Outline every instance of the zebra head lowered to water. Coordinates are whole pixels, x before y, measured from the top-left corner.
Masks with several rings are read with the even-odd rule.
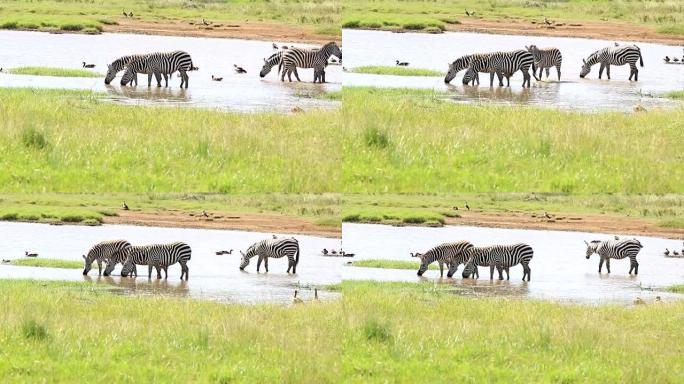
[[[605,261],[607,272],[610,273],[610,259],[617,259],[630,258],[630,266],[629,275],[634,271],[635,275],[638,274],[638,268],[639,264],[636,259],[638,253],[643,247],[639,241],[635,239],[626,239],[622,240],[606,240],[608,241],[594,240],[589,242],[585,241],[587,246],[586,253],[586,259],[588,259],[595,253],[600,256],[599,269],[599,274]]]
[[[253,244],[244,253],[240,251],[242,256],[240,266],[240,270],[244,270],[248,265],[252,257],[258,256],[257,267],[257,273],[263,260],[264,260],[266,272],[268,272],[268,257],[277,258],[288,257],[288,274],[292,269],[292,273],[295,274],[299,259],[300,251],[298,241],[294,238],[280,238],[274,239],[270,238]]]
[[[640,48],[634,44],[627,46],[610,46],[594,52],[590,56],[583,60],[583,65],[580,74],[580,78],[584,78],[590,72],[593,65],[600,63],[599,74],[599,79],[601,79],[602,73],[605,67],[608,79],[610,79],[610,66],[615,64],[619,66],[629,64],[630,68],[630,73],[629,80],[633,79],[638,82],[638,69],[636,65],[638,59],[642,68],[644,66]]]
[[[115,260],[119,260],[119,255],[126,252],[131,247],[130,243],[124,240],[111,240],[107,241],[103,241],[94,245],[88,252],[87,255],[83,255],[84,265],[83,275],[87,275],[91,268],[94,261],[98,263],[99,274],[102,274],[101,266],[102,262],[108,263],[105,272],[105,276],[108,275],[107,271],[110,263],[116,264]]]
[[[440,269],[440,277],[443,277],[443,265],[446,263],[449,268],[447,276],[452,277],[460,264],[464,263],[466,259],[465,254],[466,250],[473,247],[473,244],[467,241],[454,242],[444,243],[430,249],[424,253],[420,253],[412,254],[412,257],[417,257],[421,259],[421,264],[417,274],[418,276],[422,276],[428,268],[430,264],[436,261],[438,262]]]
[[[458,58],[453,62],[448,64],[448,71],[445,77],[444,82],[448,84],[454,79],[457,73],[469,67],[473,55],[466,55]]]
[[[135,55],[122,56],[115,60],[110,64],[108,64],[108,70],[104,81],[106,85],[109,85],[119,72],[123,70],[132,61],[141,59],[145,58],[148,54],[133,54]]]
[[[125,72],[121,80],[121,85],[124,86],[131,82],[138,72],[147,73],[153,73],[157,80],[159,86],[161,86],[161,76],[163,74],[168,88],[168,81],[167,76],[177,71],[180,73],[181,81],[181,88],[187,88],[189,83],[189,78],[187,72],[197,69],[193,65],[192,58],[187,52],[181,51],[175,51],[173,52],[165,52],[151,53],[144,58],[133,61],[128,64]],[[150,85],[148,80],[148,86]]]
[[[275,65],[278,65],[278,74],[280,74],[282,65],[282,58],[284,52],[280,51],[273,54],[268,58],[264,60],[264,64],[259,74],[261,78],[265,77],[271,70]]]
[[[473,275],[479,277],[478,266],[490,266],[490,280],[493,279],[494,268],[498,270],[499,280],[503,280],[503,276],[502,271],[506,271],[507,279],[510,279],[509,268],[518,264],[521,264],[523,268],[523,282],[526,277],[529,282],[531,270],[529,264],[533,256],[533,248],[526,244],[519,243],[510,245],[498,245],[482,247],[474,247],[466,251],[468,259],[462,274],[463,278],[467,278]]]

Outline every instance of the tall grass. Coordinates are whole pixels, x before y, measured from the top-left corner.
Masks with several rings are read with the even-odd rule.
[[[24,258],[12,260],[10,264],[17,266],[41,267],[48,268],[76,269],[83,269],[83,262],[70,260],[50,259],[42,258]]]
[[[399,260],[368,259],[364,260],[352,261],[352,266],[360,267],[373,268],[400,269],[418,270],[420,266],[420,262],[414,262]],[[427,269],[433,270],[437,270],[440,268],[434,264],[430,264]]]
[[[351,69],[351,72],[358,73],[403,76],[444,76],[445,74],[439,71],[427,69],[397,66],[363,66]]]
[[[680,344],[683,302],[635,307],[562,305],[549,302],[489,298],[481,299],[459,297],[449,286],[426,284],[341,283],[342,298],[337,301],[288,306],[270,305],[236,305],[177,298],[128,297],[88,284],[29,281],[1,281],[0,341],[6,358],[0,360],[0,375],[7,381],[39,381],[46,376],[57,382],[78,380],[95,383],[131,381],[180,382],[271,382],[300,383],[345,382],[404,382],[408,376],[415,383],[442,382],[446,376],[458,382],[474,382],[486,377],[489,382],[678,382],[684,367]],[[620,324],[621,331],[611,331],[597,325]]]
[[[89,70],[81,69],[56,68],[50,67],[18,67],[7,70],[9,73],[23,75],[46,76],[69,77],[100,77],[104,75]]]
[[[345,127],[342,183],[346,192],[496,192],[637,193],[661,194],[684,190],[684,170],[681,166],[682,155],[671,149],[684,147],[684,108],[658,111],[643,114],[566,112],[558,110],[520,107],[459,105],[446,101],[447,94],[403,89],[380,89],[345,87],[343,109]]]

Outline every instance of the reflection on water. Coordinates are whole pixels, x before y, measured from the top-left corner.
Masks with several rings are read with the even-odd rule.
[[[611,66],[611,80],[597,80],[597,66],[585,80],[578,77],[583,59],[594,51],[615,43],[608,41],[574,38],[478,34],[474,33],[447,33],[436,35],[417,33],[398,33],[357,30],[343,30],[343,38],[346,46],[345,67],[350,68],[372,65],[392,66],[397,59],[410,62],[411,67],[431,69],[446,72],[450,62],[463,55],[471,53],[502,50],[523,49],[525,45],[535,44],[541,47],[556,46],[562,51],[563,58],[561,83],[557,81],[554,72],[548,80],[538,82],[533,80],[531,89],[522,90],[522,75],[518,72],[511,79],[511,89],[497,87],[489,88],[489,75],[481,73],[479,86],[462,86],[461,81],[464,72],[460,72],[450,85],[445,84],[442,77],[381,76],[345,72],[344,77],[344,86],[402,87],[451,91],[454,101],[466,103],[491,103],[516,105],[520,104],[584,110],[617,110],[632,111],[637,104],[650,108],[678,106],[678,102],[659,96],[664,93],[684,88],[684,66],[664,65],[662,57],[680,52],[679,48],[657,44],[637,43],[643,54],[644,68],[639,67],[639,82],[628,82],[629,66]]]
[[[299,69],[301,83],[283,83],[276,77],[277,68],[263,79],[258,76],[265,58],[273,53],[272,42],[215,38],[200,38],[107,33],[99,35],[61,34],[15,31],[0,31],[0,66],[6,69],[24,66],[36,66],[80,69],[82,60],[97,64],[94,71],[103,75],[96,78],[74,78],[15,75],[0,72],[0,87],[26,87],[94,90],[109,93],[107,100],[116,102],[148,105],[185,106],[248,111],[271,110],[289,112],[296,106],[305,109],[316,108],[337,108],[340,103],[313,97],[313,95],[341,89],[342,73],[340,66],[330,65],[326,70],[327,84],[313,84],[313,69]],[[164,50],[185,50],[191,54],[194,64],[200,70],[190,72],[189,88],[183,91],[179,89],[180,79],[177,72],[169,82],[169,88],[158,88],[153,78],[152,87],[147,88],[147,75],[139,75],[138,87],[119,87],[121,72],[108,88],[104,85],[104,77],[108,63],[121,56],[132,53],[151,52]],[[238,74],[234,72],[233,63],[247,69],[247,74]],[[224,78],[221,82],[211,81],[211,75]],[[297,46],[310,47],[298,43]]]
[[[423,277],[418,277],[415,270],[345,267],[342,273],[342,279],[390,281],[433,281],[454,286],[459,294],[474,296],[506,296],[549,299],[564,301],[590,303],[630,303],[638,296],[648,301],[659,295],[665,299],[683,297],[679,295],[653,290],[684,282],[684,259],[665,258],[662,253],[665,248],[682,245],[680,241],[648,237],[638,237],[644,246],[637,259],[640,263],[638,276],[629,276],[629,260],[612,260],[611,265],[612,274],[598,274],[598,256],[594,254],[590,260],[586,260],[584,240],[601,239],[610,239],[613,235],[573,232],[503,229],[457,226],[438,228],[399,227],[344,223],[343,235],[346,246],[353,247],[357,259],[384,259],[413,261],[408,252],[423,252],[435,245],[446,241],[468,240],[477,245],[527,243],[534,248],[534,257],[531,263],[531,282],[522,282],[522,266],[511,267],[511,281],[489,280],[489,269],[480,267],[480,279],[461,279],[462,265],[453,279],[439,278],[439,271],[428,270]]]
[[[341,282],[342,259],[319,256],[322,248],[340,248],[340,240],[296,235],[300,245],[301,255],[296,275],[286,273],[287,259],[269,259],[269,273],[256,273],[256,259],[243,271],[239,270],[240,257],[238,250],[244,250],[253,243],[273,235],[266,233],[218,230],[143,227],[120,225],[107,225],[96,227],[72,226],[53,226],[42,224],[0,222],[0,232],[4,236],[0,246],[0,256],[4,259],[22,258],[26,250],[37,252],[39,257],[69,260],[82,260],[81,256],[95,243],[107,239],[125,238],[134,244],[142,244],[184,241],[192,247],[192,257],[189,263],[189,282],[180,282],[180,266],[176,264],[169,268],[169,278],[165,281],[147,277],[147,266],[138,266],[138,278],[123,278],[119,276],[120,264],[111,277],[97,276],[97,267],[84,277],[81,269],[68,269],[25,267],[0,264],[0,279],[37,279],[96,282],[114,286],[116,293],[131,295],[160,295],[199,298],[227,302],[255,303],[260,302],[291,303],[294,289],[300,287],[302,298],[306,301],[313,297],[313,288]],[[319,292],[321,300],[337,298],[338,294],[330,292]],[[225,249],[235,249],[232,255],[216,256],[215,251]]]

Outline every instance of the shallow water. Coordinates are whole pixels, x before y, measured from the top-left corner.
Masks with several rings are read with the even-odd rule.
[[[260,302],[291,303],[294,290],[298,285],[305,302],[313,297],[313,288],[340,282],[342,260],[338,258],[322,257],[318,255],[322,248],[339,248],[340,240],[308,236],[294,236],[299,240],[301,254],[296,276],[286,273],[287,259],[269,259],[269,273],[256,272],[256,257],[244,271],[239,270],[240,259],[239,250],[243,250],[256,241],[270,237],[270,233],[217,230],[145,227],[120,225],[106,225],[95,227],[73,226],[53,226],[42,224],[0,222],[0,230],[3,240],[0,244],[0,257],[4,259],[22,258],[25,251],[37,252],[40,258],[49,258],[80,261],[91,246],[102,240],[124,238],[134,244],[160,243],[176,241],[184,241],[192,247],[192,257],[189,263],[189,279],[186,283],[179,280],[181,268],[178,264],[169,267],[169,279],[157,280],[153,271],[153,279],[148,280],[146,266],[138,267],[140,276],[136,278],[123,278],[119,276],[121,265],[117,266],[113,277],[99,277],[96,263],[88,276],[82,276],[82,269],[65,269],[34,267],[23,267],[0,264],[0,279],[36,279],[98,282],[121,288],[120,294],[149,295],[155,294],[215,300],[225,302],[256,303]],[[335,299],[339,294],[319,291],[320,299]],[[234,249],[233,255],[216,256],[215,251]],[[277,234],[284,237],[289,235]]]
[[[440,279],[438,270],[428,270],[423,277],[418,277],[415,270],[345,267],[342,273],[342,279],[418,282],[425,280],[445,283],[460,288],[463,295],[474,296],[508,296],[595,304],[608,303],[632,303],[637,296],[651,302],[657,294],[665,300],[684,298],[680,295],[653,290],[684,282],[684,259],[665,258],[662,253],[667,246],[670,250],[682,248],[682,241],[646,237],[637,237],[644,246],[637,258],[639,265],[639,276],[629,276],[629,259],[611,261],[611,275],[606,274],[605,265],[602,274],[598,273],[599,255],[593,255],[589,261],[585,257],[585,240],[612,239],[613,234],[507,229],[455,226],[436,228],[400,227],[344,223],[343,228],[344,242],[349,251],[356,254],[355,259],[387,259],[411,261],[418,260],[410,257],[409,252],[423,252],[434,246],[447,241],[469,240],[476,245],[527,243],[534,248],[534,256],[531,264],[531,282],[522,282],[522,266],[511,267],[511,281],[498,281],[496,270],[494,282],[489,280],[489,268],[479,268],[480,276],[478,280],[461,278],[462,265],[452,279]]]
[[[326,71],[327,84],[313,84],[313,69],[298,70],[303,82],[283,83],[277,77],[277,67],[263,79],[258,76],[265,58],[275,52],[269,42],[233,39],[181,37],[107,33],[99,35],[67,34],[52,34],[36,32],[10,31],[0,31],[0,67],[7,69],[15,67],[30,66],[82,68],[82,60],[96,65],[94,71],[103,75],[97,78],[75,78],[15,75],[0,72],[0,87],[21,87],[83,89],[106,92],[108,100],[130,104],[184,106],[246,111],[289,111],[296,106],[303,108],[336,108],[340,103],[314,98],[319,93],[341,90],[342,72],[340,66],[330,65]],[[147,75],[139,75],[138,87],[123,87],[119,85],[122,71],[109,87],[105,86],[104,79],[108,64],[119,57],[128,54],[172,50],[185,50],[192,56],[194,65],[200,70],[190,72],[189,88],[181,91],[178,73],[169,81],[169,88],[158,89],[153,78],[152,87],[147,88]],[[233,63],[247,69],[247,74],[236,74],[233,68]],[[217,82],[211,80],[212,75],[223,77],[223,81]],[[275,42],[279,45],[293,45],[287,42]],[[295,44],[304,48],[312,45]]]
[[[542,37],[450,32],[438,35],[419,33],[398,33],[357,30],[343,30],[345,49],[345,67],[349,69],[370,65],[394,66],[395,60],[408,61],[411,67],[432,69],[444,72],[448,71],[448,63],[465,54],[502,50],[524,49],[525,45],[535,44],[540,47],[555,46],[561,50],[563,57],[561,83],[557,81],[556,69],[552,67],[549,81],[537,82],[532,78],[532,88],[522,89],[522,76],[519,71],[512,77],[510,88],[498,87],[490,88],[488,74],[480,74],[480,86],[463,86],[460,82],[465,71],[459,73],[450,85],[445,85],[443,77],[425,77],[391,76],[344,73],[344,86],[404,87],[450,91],[455,102],[483,104],[490,103],[509,105],[527,105],[591,111],[604,110],[616,110],[631,111],[637,104],[650,108],[677,106],[677,102],[659,96],[666,92],[684,88],[684,65],[665,65],[663,59],[666,55],[680,57],[683,49],[677,47],[646,43],[636,43],[641,49],[645,67],[639,67],[639,82],[628,82],[629,66],[611,66],[611,80],[607,80],[604,71],[603,80],[598,80],[598,65],[594,66],[586,79],[579,79],[583,59],[596,50],[613,44],[615,42],[580,38]],[[619,44],[633,44],[627,40]]]

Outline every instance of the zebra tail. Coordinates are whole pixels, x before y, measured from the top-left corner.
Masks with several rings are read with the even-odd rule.
[[[643,60],[642,56],[640,51],[639,50],[640,66],[643,67],[644,67]]]
[[[300,252],[299,247],[297,247],[297,249],[295,257],[295,266],[297,266],[298,265]]]

